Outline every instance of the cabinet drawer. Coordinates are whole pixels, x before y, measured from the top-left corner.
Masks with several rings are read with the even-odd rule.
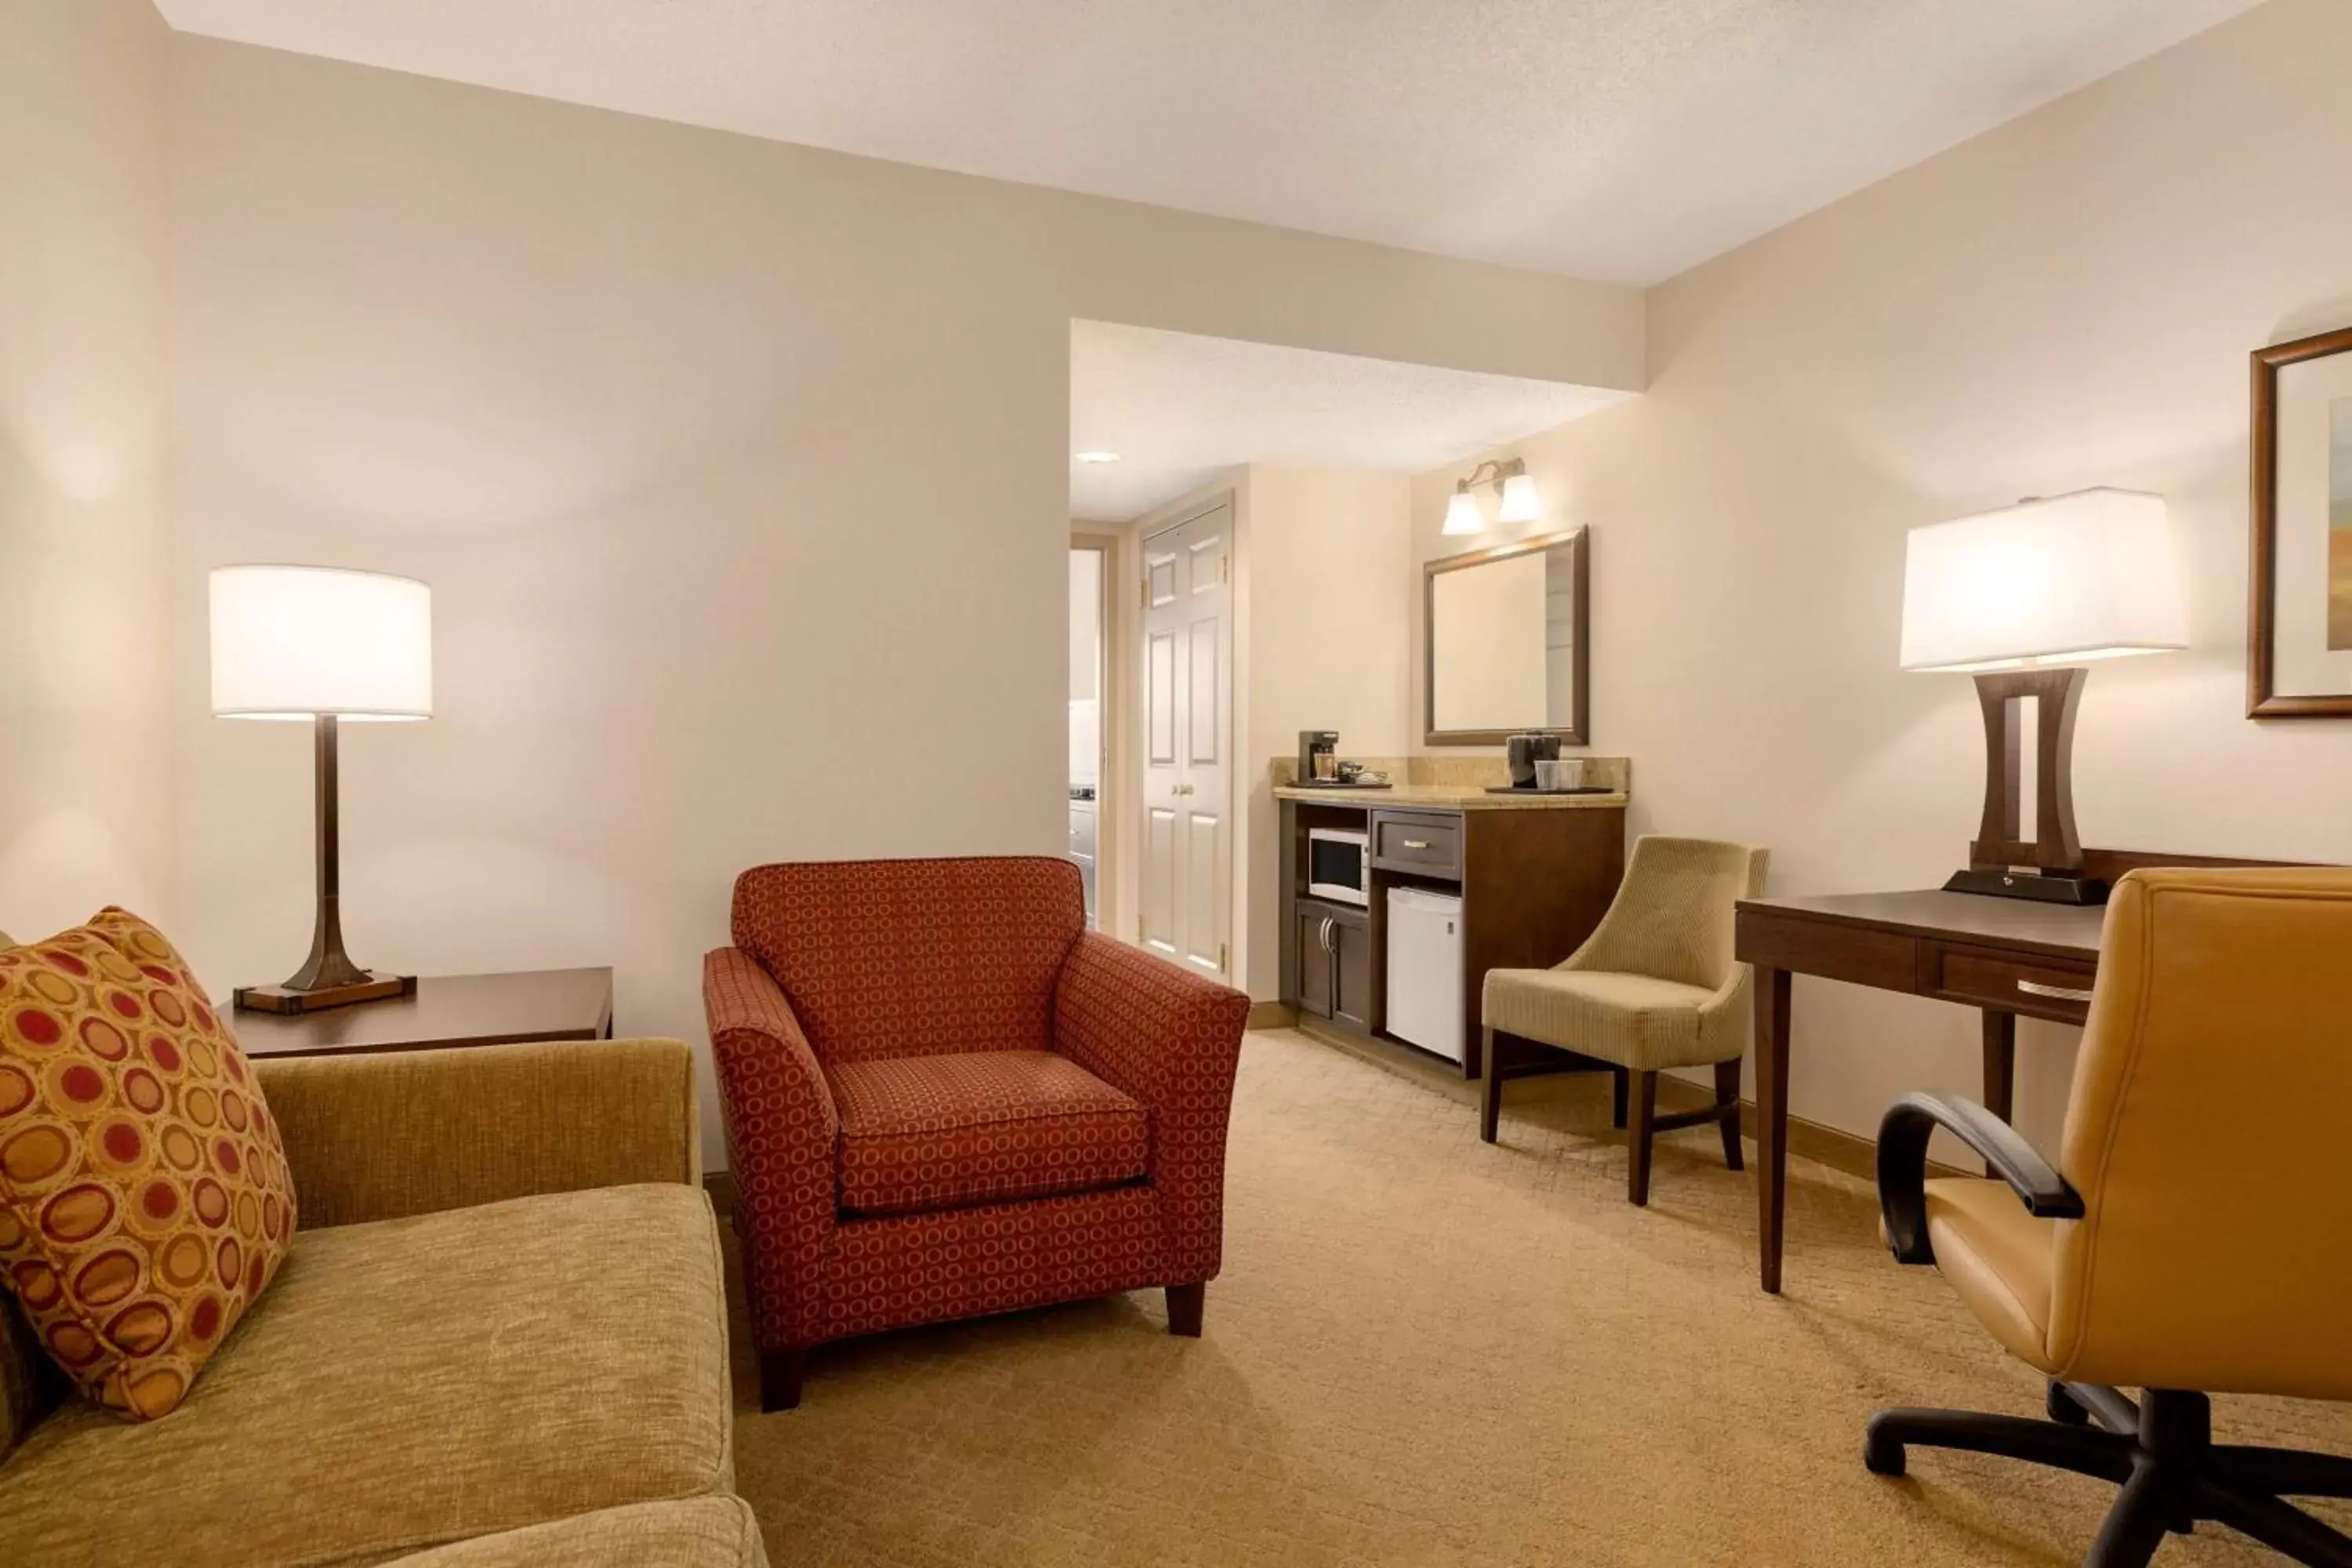
[[[1462,826],[1459,817],[1379,812],[1373,814],[1371,852],[1372,863],[1381,868],[1459,879],[1462,862],[1461,848]]]
[[[1928,994],[1948,999],[2074,1025],[2084,1023],[2096,967],[2054,959],[2021,959],[2008,953],[1931,942],[1923,946],[1921,988]]]

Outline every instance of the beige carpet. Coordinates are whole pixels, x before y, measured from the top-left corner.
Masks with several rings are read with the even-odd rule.
[[[1725,1172],[1711,1129],[1662,1139],[1648,1209],[1622,1202],[1624,1150],[1609,1128],[1605,1079],[1554,1079],[1507,1111],[1502,1146],[1481,1145],[1469,1105],[1292,1033],[1249,1038],[1233,1113],[1224,1273],[1209,1289],[1204,1339],[1170,1340],[1158,1291],[820,1351],[800,1411],[761,1415],[737,1304],[738,1476],[777,1564],[1148,1563],[1152,1564],[2076,1564],[2112,1494],[2107,1486],[1991,1458],[1916,1452],[1907,1480],[1872,1478],[1857,1458],[1864,1419],[1883,1403],[1939,1404],[2038,1414],[2040,1382],[1994,1349],[1931,1271],[1898,1268],[1878,1247],[1870,1196],[1852,1179],[1801,1163],[1792,1169],[1786,1295],[1772,1300],[1756,1290],[1751,1178]],[[2217,1401],[2220,1436],[2352,1450],[2352,1411],[2266,1401]],[[2159,1566],[2279,1561],[2209,1524],[2160,1552]]]

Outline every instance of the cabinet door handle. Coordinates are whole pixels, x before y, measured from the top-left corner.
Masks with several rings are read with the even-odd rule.
[[[2022,994],[2041,997],[2088,1004],[2093,998],[2094,993],[2088,989],[2080,989],[2050,984],[2020,978],[2015,983],[2017,990]]]
[[[1401,841],[1403,848],[1417,850],[1425,850],[1430,847],[1429,840],[1422,839],[1416,839],[1407,838]]]
[[[1320,922],[1318,940],[1324,951],[1328,953],[1333,952],[1333,921],[1327,916]]]

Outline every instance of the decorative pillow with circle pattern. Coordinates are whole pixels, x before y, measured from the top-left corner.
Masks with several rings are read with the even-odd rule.
[[[0,1276],[21,1303],[42,1344],[88,1395],[128,1419],[149,1420],[171,1411],[282,1264],[295,1231],[295,1200],[278,1132],[244,1056],[181,956],[152,925],[112,907],[81,928],[0,952]]]

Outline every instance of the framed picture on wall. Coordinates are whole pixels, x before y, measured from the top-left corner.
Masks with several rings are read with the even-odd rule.
[[[2252,356],[2252,447],[2249,690],[2249,717],[2352,717],[2352,328],[2257,350]]]

